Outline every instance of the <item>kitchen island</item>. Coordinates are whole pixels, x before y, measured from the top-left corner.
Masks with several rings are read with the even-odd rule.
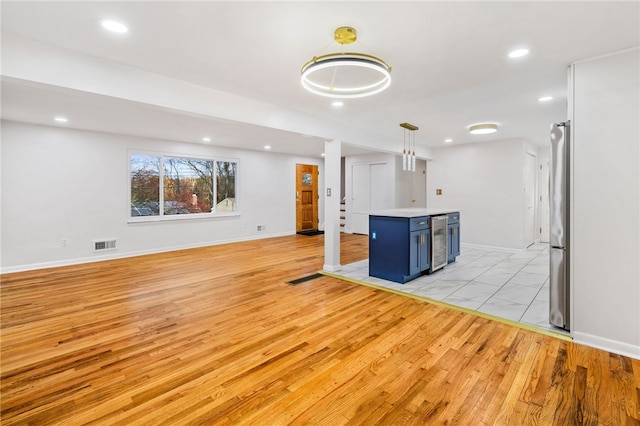
[[[456,209],[429,209],[408,208],[404,209],[388,209],[369,212],[369,275],[403,284],[426,273],[430,273],[454,261],[460,252],[460,212]]]

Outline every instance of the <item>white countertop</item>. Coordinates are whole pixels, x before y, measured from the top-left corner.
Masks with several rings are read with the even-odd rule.
[[[424,216],[432,216],[445,214],[450,213],[459,212],[459,209],[445,209],[423,208],[400,208],[396,209],[390,209],[378,210],[366,212],[368,215],[375,216],[401,217],[408,218]]]

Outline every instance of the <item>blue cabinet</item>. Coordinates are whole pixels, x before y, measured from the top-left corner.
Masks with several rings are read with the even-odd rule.
[[[409,276],[414,278],[430,268],[430,250],[431,236],[429,227],[424,229],[410,232],[410,249],[409,272]]]
[[[460,255],[460,216],[458,212],[454,213],[449,213],[447,219],[447,235],[448,257],[448,263],[454,262],[457,256]]]
[[[410,218],[382,216],[373,216],[369,216],[369,275],[375,277],[400,283],[404,283],[419,276],[424,272],[429,270],[430,264],[430,246],[431,242],[430,225],[430,218],[425,216]]]

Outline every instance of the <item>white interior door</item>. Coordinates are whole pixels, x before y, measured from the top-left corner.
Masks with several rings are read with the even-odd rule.
[[[389,202],[389,180],[387,176],[387,165],[385,162],[380,164],[370,164],[369,175],[370,176],[369,183],[370,210],[377,210],[390,208],[391,206]]]
[[[416,172],[403,171],[401,168],[402,162],[400,155],[396,162],[396,166],[394,187],[391,192],[395,192],[395,203],[392,208],[426,208],[426,199],[427,195],[426,190],[426,160],[416,159]]]
[[[351,224],[351,232],[361,234],[368,234],[368,215],[364,213],[370,210],[370,169],[369,164],[354,164],[352,167],[352,201]]]
[[[412,177],[413,181],[412,190],[411,207],[419,207],[426,208],[426,160],[416,160],[416,172],[412,173]]]
[[[374,210],[384,209],[392,207],[389,188],[388,167],[388,163],[378,163],[376,164],[355,164],[352,168],[352,204],[353,208],[351,216],[351,232],[361,234],[368,234],[369,230],[368,224],[369,218],[368,212]]]
[[[524,246],[527,247],[535,243],[535,203],[536,159],[534,155],[527,153],[525,158],[524,179],[524,195],[525,225]]]
[[[549,160],[546,159],[540,163],[538,184],[539,186],[539,197],[540,227],[540,242],[549,243],[549,167]]]

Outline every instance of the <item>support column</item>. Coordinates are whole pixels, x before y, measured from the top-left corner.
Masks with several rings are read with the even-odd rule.
[[[325,223],[324,246],[325,260],[323,268],[325,271],[332,272],[341,270],[340,259],[340,187],[341,165],[341,141],[335,140],[331,141],[325,141],[325,194],[324,213]]]

